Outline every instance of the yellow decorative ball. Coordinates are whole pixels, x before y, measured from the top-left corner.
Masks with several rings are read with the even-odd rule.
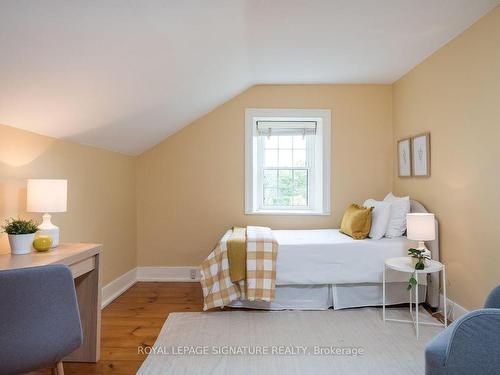
[[[48,251],[52,246],[52,238],[49,236],[43,235],[39,235],[41,236],[36,237],[34,241],[33,242],[33,247],[38,251]]]

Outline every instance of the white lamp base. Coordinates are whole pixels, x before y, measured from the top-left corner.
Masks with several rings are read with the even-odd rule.
[[[59,244],[59,227],[55,226],[51,221],[51,215],[47,213],[43,215],[43,221],[38,227],[38,233],[42,235],[46,235],[51,237],[52,241],[52,245],[51,248],[56,248]]]
[[[424,251],[424,255],[428,255],[430,257],[432,256],[431,252],[427,248],[424,241],[418,241],[417,250],[422,250]]]

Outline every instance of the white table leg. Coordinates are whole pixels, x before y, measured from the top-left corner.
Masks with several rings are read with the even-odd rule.
[[[382,303],[383,307],[383,320],[385,323],[386,319],[386,313],[385,309],[386,299],[386,267],[384,263],[383,278],[383,299]]]
[[[418,290],[419,286],[418,281],[418,275],[417,271],[415,271],[414,276],[416,280],[415,291],[415,297],[416,323],[415,328],[416,326],[416,333],[417,341],[419,338],[419,304],[418,306],[419,301],[419,297]]]
[[[444,326],[447,327],[447,303],[446,284],[446,274],[445,267],[443,264],[442,273],[443,279],[443,283],[444,307]]]
[[[410,298],[410,315],[413,321],[414,318],[413,311],[413,296],[412,289],[414,288],[410,288],[409,294]]]

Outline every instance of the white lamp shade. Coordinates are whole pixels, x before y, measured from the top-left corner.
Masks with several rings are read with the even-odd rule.
[[[434,214],[430,213],[411,213],[407,215],[407,238],[411,240],[422,241],[430,241],[435,239],[435,218]]]
[[[59,179],[29,179],[27,183],[27,212],[33,212],[48,213],[63,212],[67,212],[67,180]]]

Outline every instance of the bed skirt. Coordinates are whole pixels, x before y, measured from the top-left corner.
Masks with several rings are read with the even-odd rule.
[[[272,310],[326,310],[332,307],[336,309],[370,306],[380,306],[382,303],[382,284],[374,283],[369,283],[365,284],[316,285],[284,285],[276,286],[276,297],[274,302],[248,301],[235,301],[229,306],[239,308],[246,308]],[[409,303],[409,293],[406,289],[408,283],[397,282],[387,283],[386,296],[386,304],[391,305],[405,303]],[[419,285],[419,301],[423,303],[426,299],[427,285]]]

